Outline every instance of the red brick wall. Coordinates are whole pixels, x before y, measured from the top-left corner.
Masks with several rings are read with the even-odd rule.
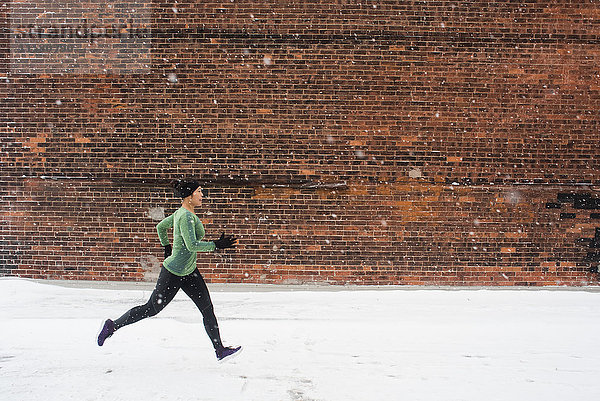
[[[214,282],[493,285],[597,285],[600,238],[599,110],[600,106],[600,1],[449,2],[445,1],[222,1],[134,2],[128,5],[137,11],[121,18],[113,6],[77,19],[90,5],[81,0],[39,1],[38,8],[27,10],[22,3],[4,3],[0,8],[0,129],[2,133],[0,176],[0,274],[63,279],[153,280],[163,254],[154,229],[157,219],[179,207],[166,185],[172,178],[197,176],[210,191],[201,215],[211,240],[222,231],[239,235],[240,245],[234,252],[200,255],[199,267],[207,279]],[[57,10],[69,8],[67,18]],[[64,27],[76,27],[72,35]]]

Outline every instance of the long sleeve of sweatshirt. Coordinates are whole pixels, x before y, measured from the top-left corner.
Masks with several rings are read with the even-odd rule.
[[[173,214],[165,218],[156,226],[161,245],[165,246],[169,244],[168,229],[173,227],[173,247],[172,254],[163,263],[164,267],[171,272],[179,276],[184,276],[189,274],[196,269],[197,252],[211,252],[217,249],[213,241],[202,241],[205,235],[204,226],[197,216],[184,208],[180,208]]]

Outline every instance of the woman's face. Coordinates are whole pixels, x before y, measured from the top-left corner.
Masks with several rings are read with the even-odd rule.
[[[190,197],[191,197],[190,202],[194,207],[200,207],[202,204],[202,200],[203,196],[201,187],[198,187],[193,193]]]

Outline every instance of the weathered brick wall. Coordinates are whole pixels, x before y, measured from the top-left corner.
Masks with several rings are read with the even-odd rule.
[[[1,181],[0,190],[0,275],[75,279],[150,280],[155,277],[163,254],[154,229],[157,220],[179,207],[166,185],[171,179],[194,175],[210,190],[201,216],[210,240],[223,231],[239,235],[241,245],[233,252],[201,255],[199,267],[209,281],[278,283],[321,282],[340,284],[569,285],[597,284],[600,240],[600,170],[598,165],[600,106],[600,1],[451,2],[447,1],[179,1],[171,3],[129,0],[125,7],[110,1],[100,4],[79,0],[4,2],[0,8]]]

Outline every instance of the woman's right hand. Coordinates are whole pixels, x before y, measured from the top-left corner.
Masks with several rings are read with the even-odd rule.
[[[170,244],[164,246],[164,257],[165,259],[171,255],[172,253],[172,245]]]

